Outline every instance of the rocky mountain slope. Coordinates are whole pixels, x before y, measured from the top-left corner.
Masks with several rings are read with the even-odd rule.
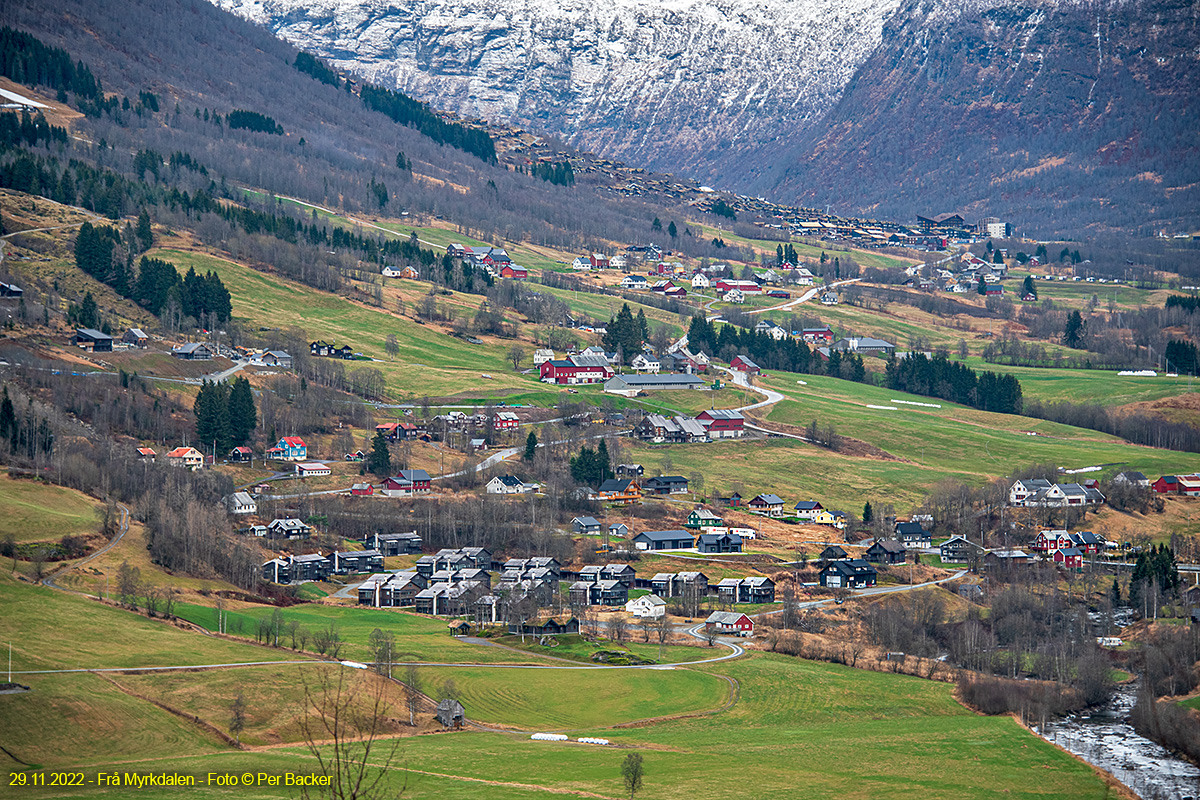
[[[539,2],[520,0],[422,0],[400,3],[372,0],[217,0],[219,5],[262,24],[289,41],[382,84],[392,85],[454,112],[535,127],[566,137],[576,146],[654,168],[682,167],[718,158],[732,150],[773,142],[787,127],[804,126],[821,117],[835,103],[856,69],[879,45],[884,20],[899,0],[816,0],[802,3],[755,0],[673,0],[661,3],[642,0]]]
[[[576,147],[778,200],[909,219],[912,213],[950,210],[1007,217],[1027,229],[1049,233],[1085,225],[1183,229],[1197,224],[1195,131],[1198,54],[1197,7],[1185,0],[725,0],[618,0],[608,3],[490,0],[214,0],[334,63],[453,111],[556,133]]]

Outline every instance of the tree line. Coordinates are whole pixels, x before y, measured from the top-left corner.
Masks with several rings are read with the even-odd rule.
[[[258,112],[241,109],[236,109],[229,112],[226,119],[230,129],[243,129],[263,133],[283,136],[284,128],[271,117]]]
[[[494,141],[486,131],[455,122],[448,122],[429,108],[427,104],[418,101],[401,92],[367,84],[360,89],[360,97],[367,107],[384,115],[401,124],[415,129],[439,144],[445,144],[473,155],[488,163],[497,163]]]
[[[1014,376],[985,372],[978,373],[964,364],[950,361],[944,353],[937,353],[931,358],[922,353],[910,353],[900,360],[893,355],[887,362],[885,384],[890,389],[939,398],[987,411],[1009,414],[1022,414],[1023,401],[1020,383]]]

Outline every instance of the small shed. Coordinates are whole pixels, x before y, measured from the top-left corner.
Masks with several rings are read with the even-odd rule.
[[[436,718],[441,724],[444,730],[454,730],[462,728],[465,720],[465,713],[464,708],[458,701],[451,698],[447,698],[438,703],[436,714]]]

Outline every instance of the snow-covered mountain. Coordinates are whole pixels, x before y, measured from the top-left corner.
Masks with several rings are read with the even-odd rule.
[[[703,160],[715,152],[773,142],[783,132],[818,119],[834,104],[860,64],[879,46],[885,19],[899,6],[899,0],[685,0],[560,0],[215,0],[219,5],[265,26],[292,43],[370,79],[466,115],[535,127],[561,135],[577,146],[647,166],[679,169],[686,159]]]
[[[948,210],[1005,217],[1047,232],[1080,226],[1179,228],[1200,224],[1200,153],[1193,138],[1200,125],[1200,18],[1197,3],[1174,0],[609,0],[598,5],[588,0],[212,0],[339,66],[442,108],[559,135],[578,148],[727,188],[852,213],[898,217]]]

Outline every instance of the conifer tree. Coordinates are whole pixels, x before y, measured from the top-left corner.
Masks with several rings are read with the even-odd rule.
[[[391,463],[390,452],[386,439],[381,431],[377,431],[372,441],[372,452],[369,459],[368,468],[375,476],[384,477],[391,473]]]

